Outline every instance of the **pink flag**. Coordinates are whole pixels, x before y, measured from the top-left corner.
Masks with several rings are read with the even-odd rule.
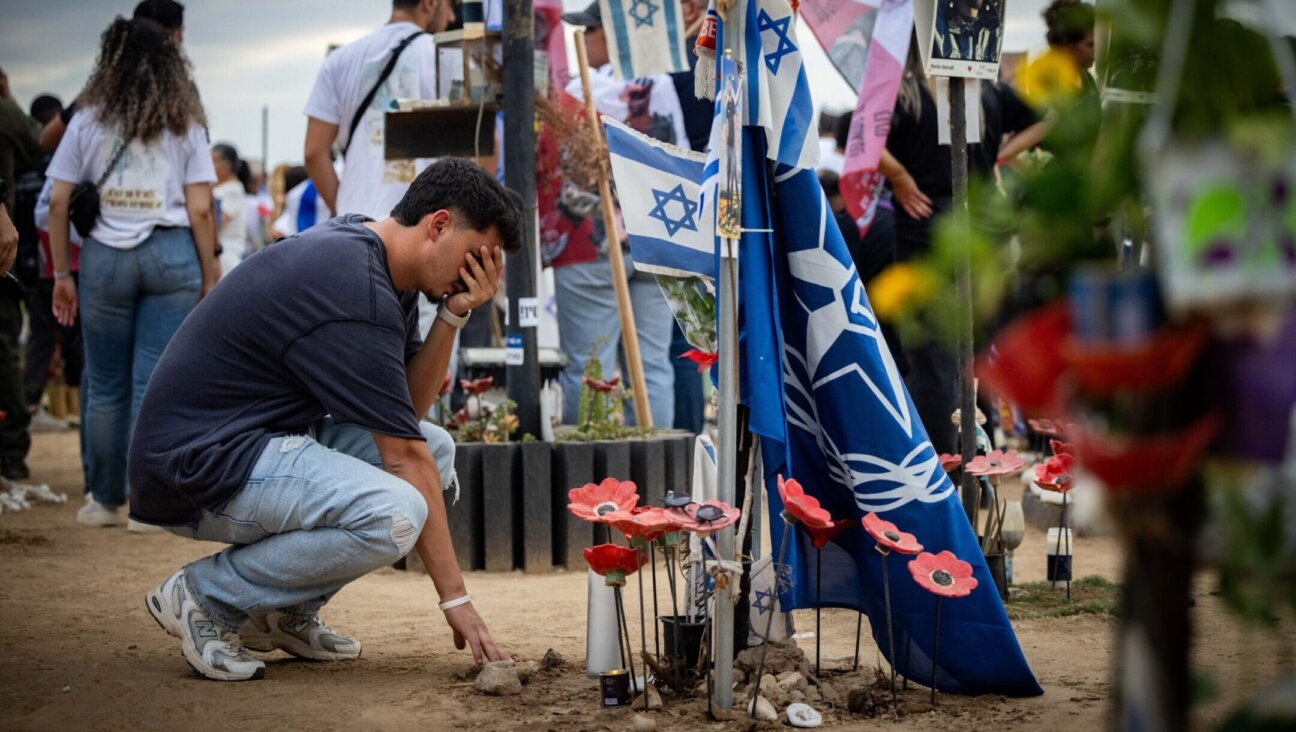
[[[862,232],[868,228],[872,221],[883,176],[878,170],[881,153],[885,147],[898,90],[907,57],[913,22],[912,0],[876,0],[869,3],[877,7],[867,50],[867,58],[858,87],[859,97],[853,115],[840,187],[846,207]]]

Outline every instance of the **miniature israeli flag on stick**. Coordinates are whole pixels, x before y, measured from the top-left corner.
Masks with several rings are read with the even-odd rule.
[[[604,115],[603,121],[617,193],[636,268],[651,273],[679,277],[715,278],[714,197],[702,196],[705,157],[653,140]]]
[[[608,52],[616,77],[621,80],[629,80],[657,74],[681,72],[690,69],[686,52],[682,11],[679,0],[599,0],[601,14],[603,19]]]

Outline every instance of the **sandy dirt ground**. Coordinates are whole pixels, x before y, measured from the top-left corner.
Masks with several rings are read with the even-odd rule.
[[[181,658],[177,642],[158,628],[143,606],[144,593],[184,563],[220,548],[163,534],[131,535],[123,529],[86,529],[74,523],[82,486],[74,432],[37,435],[31,460],[35,477],[70,495],[69,503],[0,517],[0,729],[227,729],[381,730],[398,728],[512,730],[630,730],[632,712],[599,708],[595,682],[584,675],[585,574],[561,572],[540,576],[473,573],[466,578],[475,602],[496,636],[517,658],[537,660],[551,647],[568,659],[565,667],[535,675],[519,697],[484,697],[472,690],[472,657],[454,649],[427,577],[388,569],[366,576],[341,592],[323,615],[336,629],[363,637],[364,656],[353,662],[311,664],[278,653],[267,656],[266,679],[237,685],[198,679]],[[841,729],[1012,729],[1087,730],[1112,727],[1115,619],[1078,616],[1017,622],[1019,640],[1046,694],[1031,699],[941,696],[937,710],[905,713],[898,720],[853,718],[845,709],[822,708],[828,725]],[[1275,633],[1246,630],[1211,596],[1212,580],[1203,574],[1194,593],[1195,671],[1212,679],[1217,695],[1193,711],[1196,729],[1214,728],[1232,707],[1292,663],[1296,623],[1286,616]],[[1082,537],[1076,541],[1076,575],[1098,574],[1118,581],[1121,553],[1115,539]],[[829,610],[824,617],[823,648],[826,669],[845,667],[852,656],[856,614]],[[747,729],[745,722],[708,723],[698,702],[671,705],[654,715],[661,730]],[[1018,582],[1044,578],[1043,534],[1032,529],[1016,556]],[[880,663],[866,628],[862,663]],[[863,683],[861,674],[833,679],[843,691]],[[926,688],[911,686],[907,698],[915,709],[926,696]],[[813,631],[813,613],[797,613],[798,631]],[[813,654],[813,639],[801,644]]]

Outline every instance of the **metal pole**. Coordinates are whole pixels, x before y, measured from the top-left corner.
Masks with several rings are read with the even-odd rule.
[[[271,172],[268,157],[268,126],[269,112],[268,105],[263,105],[261,118],[261,161],[264,180],[268,182]]]
[[[539,395],[541,386],[534,318],[539,317],[536,302],[537,235],[535,149],[534,22],[532,0],[508,0],[504,13],[503,58],[504,119],[503,124],[505,186],[519,195],[522,201],[523,247],[516,252],[506,255],[506,286],[508,297],[508,323],[505,340],[521,337],[523,358],[521,363],[506,366],[507,397],[516,403],[520,434],[541,435]],[[526,312],[519,312],[522,303],[527,303]]]
[[[975,456],[976,442],[976,411],[973,378],[973,321],[970,249],[965,247],[961,253],[957,271],[956,292],[959,315],[957,358],[959,380],[960,440],[963,465],[969,464]],[[968,211],[968,181],[965,82],[963,78],[953,77],[949,84],[953,210],[955,216],[966,216]],[[975,477],[965,470],[962,472],[961,493],[964,508],[975,531],[979,499]]]
[[[735,500],[737,473],[737,405],[738,399],[737,276],[738,270],[737,239],[722,238],[719,285],[717,296],[719,302],[718,347],[719,352],[718,471],[717,494],[719,500],[732,505]],[[728,710],[732,705],[734,641],[733,634],[734,606],[727,596],[717,595],[715,605],[715,707]],[[717,549],[721,559],[734,559],[734,531],[724,530],[717,533]]]

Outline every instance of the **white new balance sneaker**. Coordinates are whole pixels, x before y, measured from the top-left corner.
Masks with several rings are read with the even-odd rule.
[[[182,654],[193,669],[206,678],[225,681],[240,681],[263,678],[265,668],[264,663],[250,656],[244,648],[238,632],[223,629],[200,609],[189,593],[182,570],[171,576],[157,588],[146,595],[146,605],[151,615],[168,634],[180,638]]]
[[[103,527],[116,526],[118,522],[118,511],[116,507],[108,507],[96,501],[91,494],[87,493],[85,497],[85,504],[78,510],[77,521],[83,525],[95,527]]]
[[[262,617],[251,617],[240,631],[245,646],[251,650],[267,652],[277,648],[300,658],[323,661],[356,659],[361,655],[361,643],[358,639],[338,634],[316,616],[291,615],[278,611],[273,611]]]

